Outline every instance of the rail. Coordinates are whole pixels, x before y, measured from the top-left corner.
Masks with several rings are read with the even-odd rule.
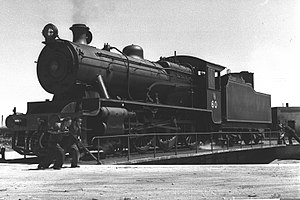
[[[198,139],[204,136],[209,139],[209,144],[205,146],[210,146],[209,151],[206,147],[206,152],[217,153],[221,151],[227,151],[248,148],[254,149],[255,148],[263,148],[267,146],[279,146],[278,141],[279,136],[280,132],[276,131],[267,131],[265,132],[204,132],[180,133],[157,133],[135,134],[120,135],[106,136],[96,136],[91,139],[92,144],[97,144],[97,162],[101,163],[100,155],[101,153],[101,140],[110,139],[116,139],[127,138],[127,160],[130,161],[131,159],[131,151],[132,147],[131,140],[140,137],[154,137],[153,141],[152,146],[153,157],[155,158],[159,150],[159,147],[157,143],[157,139],[163,136],[176,136],[175,139],[176,140],[174,145],[167,153],[169,154],[173,152],[176,155],[178,155],[178,147],[183,144],[178,144],[178,136],[193,136],[196,143],[195,148],[191,151],[197,154],[202,149],[200,144],[198,144]],[[247,144],[240,138],[236,141],[237,143],[233,145],[230,145],[229,136],[233,134],[238,134],[242,136],[250,134],[250,140],[252,141]],[[226,138],[221,140],[216,144],[214,141],[215,136]],[[256,135],[261,135],[261,137],[257,138]],[[257,139],[255,144],[254,139]],[[165,152],[160,151],[161,154]]]

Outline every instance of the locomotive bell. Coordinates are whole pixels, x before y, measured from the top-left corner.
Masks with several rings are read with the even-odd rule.
[[[89,44],[92,40],[92,34],[89,30],[89,26],[88,28],[85,24],[73,24],[73,26],[69,28],[73,33],[73,42],[81,44]]]
[[[142,47],[141,47],[137,45],[131,44],[133,45],[129,45],[127,46],[123,49],[123,53],[127,55],[128,56],[139,59],[144,59],[143,52],[143,51]]]

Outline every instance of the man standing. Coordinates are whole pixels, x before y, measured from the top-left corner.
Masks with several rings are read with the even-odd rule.
[[[278,121],[278,128],[277,126],[279,133],[278,140],[278,144],[286,144],[285,141],[285,130],[283,129],[285,129],[283,125],[283,124],[280,123],[280,121]]]
[[[79,167],[78,162],[80,157],[80,153],[78,147],[78,140],[81,133],[81,122],[82,122],[81,118],[74,118],[72,121],[71,118],[67,118],[69,119],[65,119],[69,122],[67,123],[70,124],[68,134],[65,139],[64,145],[66,152],[68,152],[70,155],[72,160],[71,161],[71,168],[74,168]]]
[[[296,134],[295,130],[292,128],[291,129],[292,125],[292,124],[288,122],[288,123],[285,127],[285,133],[287,134],[289,143],[291,145],[293,144],[292,140],[293,138],[299,143],[300,143],[300,139]]]

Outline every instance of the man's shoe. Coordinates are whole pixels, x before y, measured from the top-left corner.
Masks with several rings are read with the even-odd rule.
[[[56,170],[60,170],[62,168],[60,167],[53,166],[53,169]]]
[[[43,169],[47,169],[49,168],[44,166],[38,165],[38,169],[43,170]]]

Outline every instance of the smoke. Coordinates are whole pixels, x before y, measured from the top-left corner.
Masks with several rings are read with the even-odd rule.
[[[73,23],[81,23],[88,24],[94,21],[98,21],[103,20],[103,17],[112,13],[115,9],[115,5],[112,1],[108,0],[70,0],[73,6],[72,19]]]
[[[73,12],[72,19],[73,23],[88,23],[88,16],[86,10],[86,5],[88,5],[84,2],[86,1],[78,0],[71,0],[71,1],[73,5]]]
[[[269,2],[269,0],[265,0],[261,3],[259,4],[262,6],[264,6],[268,4]]]

